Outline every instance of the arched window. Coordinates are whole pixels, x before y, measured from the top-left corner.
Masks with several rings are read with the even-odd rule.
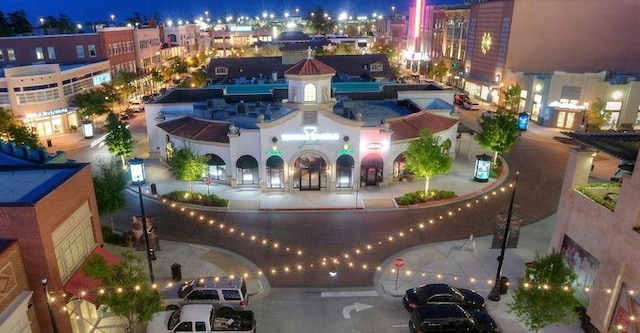
[[[311,83],[307,83],[304,88],[304,102],[313,102],[317,101],[317,94],[316,87],[315,85]]]

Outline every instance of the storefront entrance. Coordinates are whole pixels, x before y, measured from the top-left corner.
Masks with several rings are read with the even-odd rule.
[[[297,188],[301,191],[317,191],[327,187],[326,161],[316,153],[305,153],[296,160],[294,164],[294,188]]]
[[[384,163],[382,157],[376,154],[367,154],[363,159],[361,163],[361,171],[360,176],[361,180],[366,186],[370,186],[375,185],[383,182],[383,169]]]

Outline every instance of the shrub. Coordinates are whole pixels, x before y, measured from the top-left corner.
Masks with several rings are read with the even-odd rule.
[[[401,197],[395,198],[396,202],[400,205],[412,205],[434,201],[449,199],[457,197],[454,191],[429,190],[426,197],[424,191],[419,191],[407,193]]]
[[[205,206],[220,207],[227,207],[228,204],[228,200],[221,198],[214,194],[206,195],[194,192],[182,191],[174,191],[169,193],[162,195],[162,198],[171,201],[190,204]]]

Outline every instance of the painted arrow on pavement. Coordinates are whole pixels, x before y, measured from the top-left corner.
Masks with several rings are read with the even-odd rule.
[[[372,308],[373,308],[373,306],[359,303],[356,302],[352,305],[350,305],[343,308],[343,315],[345,319],[351,319],[350,311],[354,310],[358,312]]]

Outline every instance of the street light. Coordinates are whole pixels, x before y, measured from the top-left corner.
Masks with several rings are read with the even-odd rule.
[[[48,282],[47,278],[42,278],[41,282],[42,282],[44,294],[45,294],[46,300],[47,305],[50,316],[51,322],[53,329],[53,333],[58,333],[59,331],[58,329],[56,320],[55,315],[51,306],[51,300],[49,291],[48,286]]]
[[[141,188],[141,185],[145,183],[145,178],[144,161],[139,158],[134,158],[129,161],[131,184],[137,185],[139,197],[141,213],[143,233],[145,242],[146,257],[147,257],[149,273],[151,282],[155,282],[153,271],[153,266],[152,261],[156,259],[154,249],[151,248],[150,245],[145,213]]]
[[[497,258],[498,264],[494,285],[488,297],[491,301],[500,301],[500,279],[502,267],[503,264],[505,251],[508,239],[510,226],[512,217],[515,194],[519,176],[519,170],[517,173],[516,171],[513,187],[505,228],[503,236],[500,256]]]

